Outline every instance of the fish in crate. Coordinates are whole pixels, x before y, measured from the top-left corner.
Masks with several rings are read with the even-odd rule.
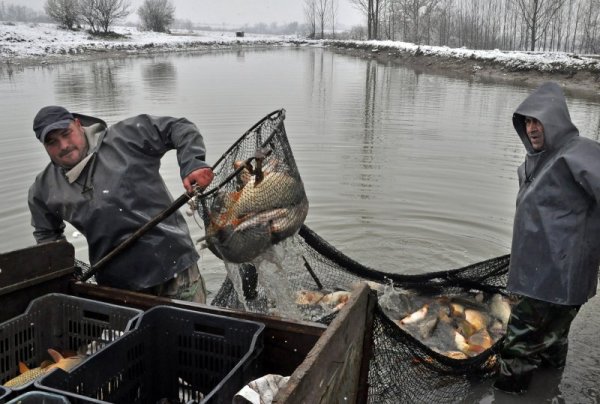
[[[50,360],[44,360],[39,367],[29,368],[26,363],[22,362],[19,363],[19,376],[12,378],[3,384],[4,387],[13,388],[19,388],[43,376],[53,369],[59,368],[65,371],[68,371],[80,363],[85,359],[86,355],[82,353],[64,356],[59,352],[53,349],[48,349],[48,353],[52,359]]]

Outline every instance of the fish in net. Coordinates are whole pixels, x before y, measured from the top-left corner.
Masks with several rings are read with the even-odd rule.
[[[270,247],[298,232],[308,212],[308,200],[288,142],[283,123],[286,111],[280,110],[267,116],[244,134],[213,166],[214,178],[213,182],[217,187],[212,187],[204,193],[201,200],[202,216],[205,225],[207,245],[214,254],[230,263],[242,263],[251,261]]]
[[[270,314],[284,300],[292,306],[288,312],[303,319],[328,324],[334,317],[357,282],[368,281],[378,290],[379,302],[374,318],[373,334],[374,342],[369,374],[369,403],[420,402],[458,402],[468,394],[471,384],[496,373],[495,351],[501,343],[511,303],[505,292],[509,260],[508,254],[458,269],[410,275],[387,272],[362,265],[333,247],[303,223],[308,211],[308,202],[283,124],[285,110],[279,110],[265,117],[245,133],[215,164],[213,185],[201,195],[197,208],[204,221],[207,247],[225,262],[228,276],[211,303],[218,306]],[[284,287],[273,287],[265,278],[280,279]],[[263,273],[266,267],[273,269],[266,277]],[[286,294],[273,295],[285,289]]]

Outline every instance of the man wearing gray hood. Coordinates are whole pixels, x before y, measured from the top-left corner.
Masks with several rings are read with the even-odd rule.
[[[542,85],[523,101],[513,115],[513,124],[527,151],[524,163],[518,168],[519,188],[517,197],[507,289],[520,297],[511,314],[504,344],[499,357],[500,372],[493,386],[507,392],[520,393],[527,391],[534,369],[539,366],[564,367],[567,355],[569,328],[581,305],[595,295],[600,261],[600,144],[581,136],[571,120],[564,95],[557,84],[549,82]]]
[[[195,185],[204,189],[213,179],[212,170],[205,161],[205,147],[202,137],[194,124],[184,118],[160,117],[141,115],[127,119],[110,126],[100,119],[70,112],[61,106],[48,106],[41,109],[34,119],[33,130],[52,161],[37,177],[29,192],[28,202],[32,217],[33,235],[38,243],[65,239],[64,232],[65,222],[70,223],[87,238],[90,262],[94,265],[154,217],[172,204],[172,198],[159,172],[161,158],[168,150],[176,150],[183,186],[190,193]],[[95,275],[97,282],[102,285],[205,303],[205,288],[197,266],[199,256],[191,239],[187,225],[180,212],[175,212],[146,233],[114,258]]]

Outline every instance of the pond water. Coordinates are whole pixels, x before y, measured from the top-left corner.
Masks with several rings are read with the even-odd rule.
[[[206,140],[209,163],[214,163],[238,137],[266,114],[284,107],[286,111],[285,127],[311,204],[306,224],[340,250],[362,263],[386,272],[417,273],[456,268],[508,253],[517,187],[516,169],[524,157],[524,149],[511,125],[512,110],[531,92],[530,88],[449,78],[335,53],[319,48],[283,48],[112,59],[19,69],[0,67],[0,118],[1,215],[0,252],[5,252],[33,245],[26,200],[27,190],[37,173],[47,164],[48,158],[32,131],[32,118],[40,107],[50,104],[63,105],[76,112],[98,116],[110,123],[140,113],[183,116],[196,123]],[[600,331],[600,303],[597,297],[584,306],[573,326],[568,364],[563,374],[535,378],[532,392],[520,400],[494,392],[486,385],[474,392],[473,402],[598,402],[600,395],[600,345],[595,337]],[[600,99],[568,97],[571,116],[583,135],[596,139],[600,137]],[[221,262],[206,252],[202,269],[211,295],[217,291],[226,273]],[[183,193],[174,153],[168,153],[160,169],[174,197]],[[87,248],[84,238],[68,226],[66,236],[75,245],[77,257],[87,262]],[[203,235],[204,230],[190,219],[190,229],[195,239]],[[556,389],[547,389],[547,380],[551,380]]]

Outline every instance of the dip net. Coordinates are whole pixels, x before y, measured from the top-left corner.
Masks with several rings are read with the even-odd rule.
[[[197,198],[197,208],[205,224],[207,247],[224,261],[228,276],[211,303],[218,306],[269,314],[275,314],[328,324],[347,300],[349,291],[359,282],[368,281],[379,296],[373,326],[373,353],[369,367],[369,403],[458,402],[465,399],[474,383],[494,374],[496,361],[494,351],[501,342],[511,302],[504,294],[509,260],[508,255],[456,269],[409,275],[387,272],[362,265],[335,248],[303,224],[308,208],[308,202],[283,124],[286,112],[279,110],[265,117],[244,134],[213,166],[215,177],[209,189]]]

